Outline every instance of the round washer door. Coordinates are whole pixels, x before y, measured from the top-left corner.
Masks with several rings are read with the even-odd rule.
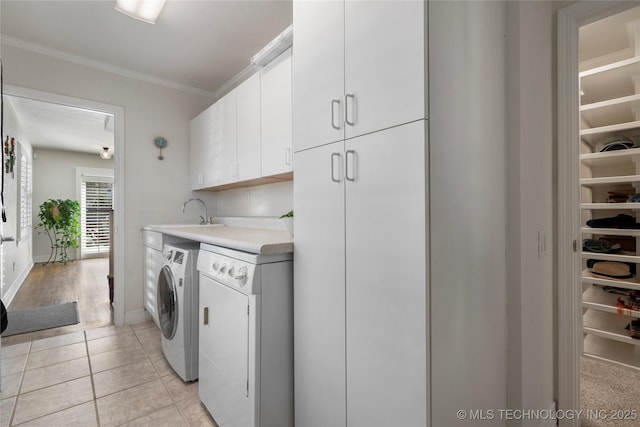
[[[170,340],[174,337],[177,329],[178,315],[178,306],[177,295],[174,278],[171,270],[169,266],[165,265],[161,270],[159,275],[157,287],[157,305],[160,328],[164,337]]]

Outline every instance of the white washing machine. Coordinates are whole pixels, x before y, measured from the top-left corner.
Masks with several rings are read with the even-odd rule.
[[[163,246],[163,265],[158,276],[157,291],[157,310],[162,338],[162,348],[166,359],[178,375],[185,381],[192,381],[198,379],[198,280],[197,263],[199,243],[176,243]]]

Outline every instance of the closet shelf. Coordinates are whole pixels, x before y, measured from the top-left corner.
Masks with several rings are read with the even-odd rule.
[[[625,134],[630,132],[628,131],[637,131],[640,126],[640,121],[633,121],[631,122],[627,122],[610,125],[591,128],[583,129],[580,132],[581,139],[592,146],[602,141],[603,138],[610,134],[616,134],[620,133]]]
[[[584,210],[640,210],[640,203],[581,203],[580,208]]]
[[[610,286],[628,289],[640,290],[640,280],[636,277],[628,279],[620,279],[610,278],[593,274],[590,270],[586,269],[582,271],[581,279],[582,283],[587,284],[594,284],[604,286]]]
[[[640,182],[640,175],[626,175],[624,176],[613,176],[593,178],[586,178],[580,179],[580,184],[583,186],[590,186],[607,185],[614,184],[631,183]]]
[[[607,152],[586,153],[580,155],[580,159],[583,164],[590,167],[597,166],[613,166],[620,167],[626,165],[633,165],[638,161],[640,161],[640,148],[631,148],[633,149],[622,150],[618,150]]]
[[[611,254],[597,253],[593,252],[583,251],[581,255],[583,259],[594,259],[608,261],[616,261],[634,263],[640,263],[640,255],[630,255],[626,253]]]
[[[640,94],[635,94],[614,99],[607,100],[584,105],[580,107],[581,115],[590,128],[594,128],[611,125],[631,122],[635,120],[635,111],[640,111]]]
[[[581,234],[602,235],[630,236],[640,237],[640,229],[631,229],[609,228],[601,228],[585,227],[581,227]]]
[[[618,315],[617,299],[622,295],[603,291],[599,286],[591,286],[583,292],[583,300],[582,304],[584,308],[588,308]],[[626,316],[640,317],[640,311],[634,310],[624,309],[623,315]]]
[[[587,77],[598,74],[610,71],[617,70],[628,67],[632,67],[630,71],[635,71],[640,69],[640,57],[633,57],[631,58],[615,62],[583,71],[578,74],[580,79]]]
[[[633,318],[629,316],[610,313],[598,310],[594,310],[588,309],[583,316],[583,332],[629,344],[640,346],[640,339],[634,339],[629,334],[629,330],[625,328]]]

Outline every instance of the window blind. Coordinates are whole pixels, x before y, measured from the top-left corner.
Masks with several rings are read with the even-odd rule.
[[[113,178],[95,177],[89,177],[83,176],[81,186],[81,206],[82,210],[81,221],[82,232],[81,243],[81,250],[82,256],[92,254],[109,253],[109,248],[110,235],[109,228],[109,214],[113,208]]]

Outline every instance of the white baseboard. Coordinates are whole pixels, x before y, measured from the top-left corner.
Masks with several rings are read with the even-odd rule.
[[[24,282],[27,276],[35,264],[31,261],[16,278],[14,282],[11,284],[6,293],[2,296],[3,304],[7,307],[9,306],[13,299]]]
[[[33,257],[33,261],[36,263],[45,263],[48,261],[54,262],[53,261],[52,259],[51,261],[49,255],[38,255]],[[77,259],[74,257],[69,257],[70,262]]]
[[[143,309],[136,310],[125,312],[124,321],[125,324],[132,324],[144,322],[151,319],[151,316]]]

